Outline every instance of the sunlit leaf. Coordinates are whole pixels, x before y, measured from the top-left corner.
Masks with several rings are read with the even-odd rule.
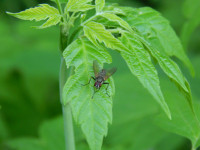
[[[70,11],[75,12],[80,11],[84,11],[95,8],[95,6],[89,4],[87,4],[93,0],[69,0],[65,9],[65,12]]]
[[[85,35],[93,44],[98,45],[97,41],[99,41],[101,43],[103,42],[106,46],[106,47],[117,50],[122,51],[124,51],[126,48],[123,44],[108,31],[105,28],[102,24],[94,22],[90,22],[85,25],[84,26],[84,33]]]
[[[103,10],[104,12],[111,13],[118,15],[123,15],[123,16],[127,14],[121,9],[112,5],[108,5],[110,6],[105,6]]]
[[[105,3],[105,0],[95,0],[96,11],[97,13],[101,12],[104,7]]]
[[[6,12],[9,14],[20,19],[25,20],[34,20],[39,21],[48,19],[47,22],[46,22],[42,25],[37,28],[44,28],[52,26],[58,24],[60,22],[61,16],[59,13],[59,12],[56,8],[51,6],[47,4],[40,4],[38,7],[30,8],[24,11],[22,11],[18,13],[14,13]]]
[[[127,8],[121,9],[127,12],[127,14],[124,19],[133,27],[137,29],[146,39],[151,45],[160,51],[166,52],[165,53],[169,56],[175,56],[181,60],[190,70],[190,71],[194,76],[194,71],[191,63],[185,53],[179,39],[167,20],[163,17],[156,11],[151,8],[146,7],[142,8],[137,8],[139,9],[133,8]]]
[[[75,74],[69,77],[64,87],[63,94],[64,104],[69,103],[72,110],[73,115],[76,122],[81,125],[82,130],[85,135],[88,142],[92,150],[99,150],[102,144],[103,138],[107,133],[108,122],[111,123],[112,119],[112,96],[114,93],[114,83],[111,77],[108,81],[110,85],[108,89],[108,93],[111,97],[108,97],[105,90],[106,86],[102,85],[102,88],[95,94],[93,100],[92,98],[94,91],[94,82],[92,79],[90,84],[84,86],[81,84],[86,84],[94,74],[92,64],[93,66],[93,60],[97,60],[102,67],[102,63],[111,63],[111,57],[108,52],[104,49],[99,47],[94,46],[90,41],[85,38],[81,38],[76,40],[66,48],[63,54],[66,62],[66,66],[75,66]]]
[[[124,45],[126,45],[129,50],[127,53],[121,53],[128,66],[131,71],[140,81],[143,85],[152,95],[157,101],[161,106],[169,118],[171,118],[170,110],[169,109],[166,102],[165,102],[161,89],[160,90],[159,79],[157,73],[157,72],[150,59],[150,56],[143,46],[141,42],[134,37],[134,35],[128,33],[124,33],[122,36],[121,40]]]

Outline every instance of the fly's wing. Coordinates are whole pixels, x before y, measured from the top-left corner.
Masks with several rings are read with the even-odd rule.
[[[106,74],[104,78],[104,82],[106,80],[112,75],[116,72],[117,68],[110,68],[112,69],[106,70]]]
[[[93,62],[93,68],[95,76],[96,77],[97,77],[100,71],[100,69],[97,61],[95,59]]]

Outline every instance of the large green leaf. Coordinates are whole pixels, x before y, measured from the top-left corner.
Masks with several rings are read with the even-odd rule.
[[[169,121],[164,115],[160,115],[156,120],[156,123],[161,127],[166,130],[177,134],[185,137],[191,140],[193,149],[191,150],[195,150],[199,145],[200,147],[200,124],[196,117],[193,114],[191,110],[186,102],[182,100],[183,98],[183,96],[179,94],[175,88],[173,86],[169,85],[167,81],[165,80],[163,80],[164,86],[166,93],[165,92],[167,102],[168,102],[170,109],[172,113],[172,120]],[[194,102],[195,109],[198,119],[200,119],[200,103],[198,102]]]
[[[134,75],[136,75],[145,88],[149,91],[161,106],[169,118],[171,118],[170,110],[169,109],[166,102],[165,101],[162,93],[160,88],[158,74],[157,76],[157,72],[151,61],[150,56],[143,46],[143,44],[131,34],[127,33],[124,32],[121,39],[122,43],[130,50],[126,53],[121,53],[129,68]]]
[[[92,98],[94,91],[94,81],[92,80],[90,84],[86,86],[82,86],[81,84],[85,84],[89,81],[91,76],[95,76],[92,68],[93,60],[97,60],[102,68],[102,63],[111,63],[111,57],[108,52],[104,49],[99,47],[94,46],[90,41],[85,38],[81,38],[76,40],[66,48],[63,54],[66,62],[66,66],[75,66],[75,74],[69,77],[64,87],[63,94],[64,104],[69,103],[72,110],[73,115],[76,122],[81,125],[82,130],[85,135],[88,142],[92,150],[100,150],[102,145],[103,137],[107,134],[107,130],[108,122],[111,123],[112,119],[112,97],[114,93],[114,83],[112,78],[107,81],[111,84],[108,89],[108,92],[111,97],[108,97],[105,90],[106,86],[103,85],[101,89],[95,94],[93,100]]]
[[[125,51],[126,49],[126,47],[116,38],[107,30],[105,28],[102,24],[91,21],[92,22],[90,22],[85,25],[84,26],[84,33],[87,38],[94,44],[98,46],[97,40],[101,43],[103,42],[104,43],[106,47],[117,50],[121,51]]]
[[[34,20],[39,21],[48,19],[44,24],[38,27],[39,28],[44,28],[52,26],[58,24],[60,22],[61,16],[59,13],[59,12],[56,8],[51,6],[47,4],[40,4],[38,7],[30,8],[24,11],[22,11],[18,13],[14,13],[6,12],[9,14],[20,19],[27,20]]]
[[[160,52],[155,48],[152,47],[148,41],[147,41],[139,35],[137,34],[132,35],[135,36],[143,43],[146,48],[150,53],[158,62],[163,71],[167,74],[168,77],[174,81],[177,86],[185,96],[192,110],[193,110],[193,106],[192,102],[191,91],[189,84],[183,75],[177,64],[170,59],[165,53],[161,52]]]
[[[65,12],[70,11],[75,12],[80,11],[84,11],[95,8],[95,6],[89,4],[87,4],[93,0],[69,0],[66,6],[65,11]]]
[[[156,11],[150,8],[146,7],[142,8],[137,8],[139,9],[130,8],[123,8],[121,9],[127,12],[127,14],[124,18],[130,25],[138,30],[146,39],[151,45],[160,51],[166,52],[165,53],[169,56],[175,56],[181,60],[190,70],[193,75],[194,71],[191,63],[185,53],[179,39],[167,20],[163,17]]]

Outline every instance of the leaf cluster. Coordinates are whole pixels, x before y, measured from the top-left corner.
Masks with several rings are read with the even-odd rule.
[[[158,74],[152,59],[156,61],[164,72],[177,86],[184,94],[192,111],[194,112],[189,84],[176,63],[169,57],[174,56],[180,59],[190,70],[193,75],[194,73],[192,66],[184,51],[182,46],[178,38],[166,19],[161,16],[158,12],[148,7],[140,8],[120,7],[112,6],[105,6],[105,0],[95,0],[95,5],[93,5],[91,0],[68,0],[63,10],[62,4],[57,0],[56,1],[58,9],[47,4],[42,4],[38,7],[28,9],[18,13],[8,13],[23,20],[34,20],[38,21],[48,19],[45,23],[37,28],[45,28],[60,23],[61,27],[61,38],[66,40],[61,45],[64,59],[67,67],[74,67],[74,73],[67,80],[64,87],[62,104],[65,105],[69,104],[72,110],[73,115],[76,122],[81,125],[82,130],[86,137],[91,149],[100,149],[103,141],[103,136],[107,135],[108,129],[108,123],[112,123],[112,97],[115,93],[114,84],[112,77],[108,80],[111,86],[107,89],[111,98],[106,95],[104,86],[95,96],[92,100],[93,90],[93,86],[87,86],[83,87],[80,85],[88,82],[91,76],[93,76],[92,64],[93,60],[97,60],[102,68],[104,63],[112,63],[112,58],[108,52],[109,48],[119,53],[126,63],[131,73],[138,78],[141,83],[149,92],[165,112],[169,119],[171,119],[171,112],[161,90]]]

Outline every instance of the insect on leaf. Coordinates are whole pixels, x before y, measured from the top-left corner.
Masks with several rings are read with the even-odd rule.
[[[112,123],[112,97],[114,93],[114,83],[112,77],[108,79],[109,85],[108,92],[111,97],[108,97],[105,90],[106,86],[101,86],[101,90],[98,91],[92,99],[94,92],[94,81],[91,79],[91,83],[86,86],[81,85],[87,83],[93,75],[94,77],[93,65],[93,60],[97,60],[94,62],[95,69],[97,73],[99,69],[97,65],[97,61],[101,68],[103,67],[103,63],[111,63],[112,59],[108,52],[104,49],[96,46],[91,43],[88,39],[84,38],[79,38],[70,44],[65,50],[63,54],[67,66],[75,66],[75,73],[69,77],[64,87],[63,92],[63,104],[69,103],[75,120],[81,126],[82,130],[85,135],[91,149],[94,150],[100,150],[102,144],[103,138],[107,133],[108,127],[108,123]]]
[[[117,68],[112,68],[107,70],[106,71],[106,75],[104,79],[105,80],[106,80],[111,76],[117,71]]]

